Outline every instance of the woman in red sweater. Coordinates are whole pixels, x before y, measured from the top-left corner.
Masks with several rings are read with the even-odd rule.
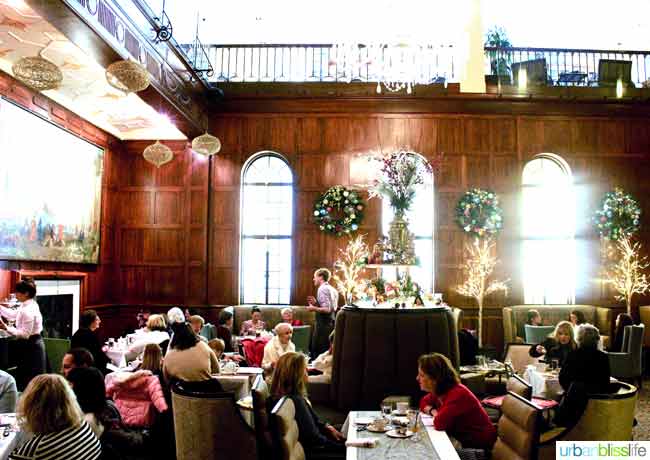
[[[485,449],[490,450],[495,442],[497,437],[496,430],[476,396],[466,387],[460,383],[459,377],[448,358],[437,353],[420,356],[418,363],[418,373],[417,380],[422,390],[429,392],[420,400],[420,411],[434,416],[434,429],[441,431],[445,431],[465,448]]]

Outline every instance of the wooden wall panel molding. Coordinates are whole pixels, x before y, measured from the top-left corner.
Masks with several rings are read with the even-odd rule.
[[[12,261],[0,260],[0,298],[4,298],[13,291],[11,271],[56,272],[60,273],[73,272],[83,273],[87,278],[85,289],[85,305],[89,306],[112,301],[115,273],[114,261],[115,239],[114,219],[117,199],[115,195],[114,179],[118,176],[117,171],[122,145],[116,138],[89,123],[45,96],[27,88],[9,75],[0,71],[0,96],[25,108],[39,116],[68,130],[104,149],[104,174],[102,181],[100,261],[98,265],[85,265],[29,261]],[[0,99],[0,104],[8,103]]]

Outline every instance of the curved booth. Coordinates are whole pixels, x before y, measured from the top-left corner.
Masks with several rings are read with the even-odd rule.
[[[456,319],[451,309],[447,307],[394,309],[370,308],[354,308],[346,306],[338,313],[335,326],[334,353],[331,383],[318,384],[322,388],[314,388],[310,384],[310,395],[318,393],[320,402],[332,405],[341,410],[364,409],[377,409],[382,399],[389,395],[403,395],[418,399],[422,394],[416,381],[418,356],[435,351],[446,355],[457,368],[459,364],[459,355]]]

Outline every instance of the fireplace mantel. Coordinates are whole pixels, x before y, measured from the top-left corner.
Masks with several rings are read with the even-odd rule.
[[[87,285],[88,273],[68,271],[52,271],[30,270],[11,270],[11,286],[13,286],[24,277],[30,277],[36,280],[79,280],[80,284],[80,297],[79,301],[80,311],[84,311],[85,307],[87,304]]]

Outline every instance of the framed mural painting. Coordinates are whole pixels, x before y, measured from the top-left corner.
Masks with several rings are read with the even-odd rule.
[[[97,264],[99,260],[102,176],[104,150],[4,99],[0,99],[0,260],[25,260]]]

